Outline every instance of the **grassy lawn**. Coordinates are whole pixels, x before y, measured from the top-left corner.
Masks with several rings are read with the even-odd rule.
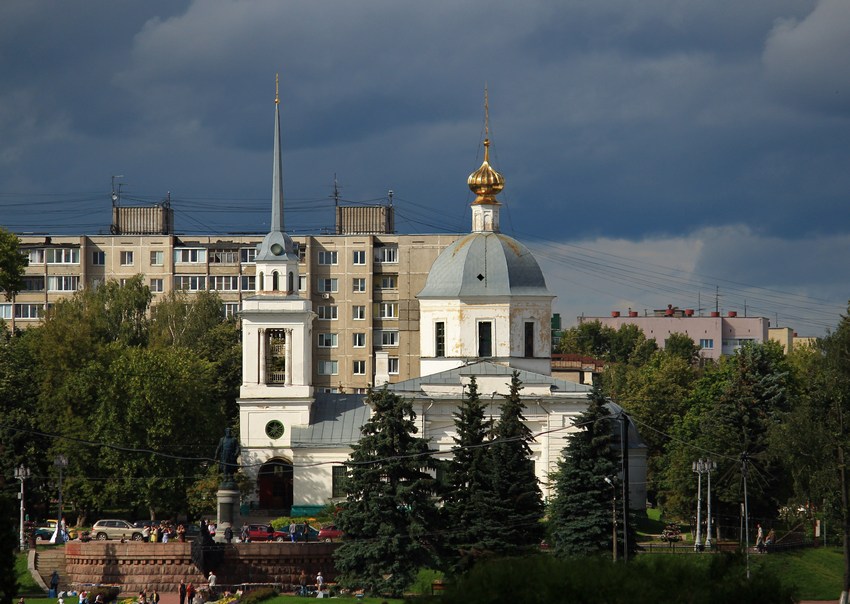
[[[789,583],[798,586],[800,599],[826,599],[837,600],[841,592],[843,572],[843,555],[840,548],[827,547],[814,549],[809,548],[780,553],[750,556],[751,572],[758,572],[758,568],[769,568]]]
[[[19,593],[42,593],[41,588],[37,585],[28,571],[27,562],[27,553],[20,554],[16,554],[15,563],[15,568],[18,584],[18,589]]]

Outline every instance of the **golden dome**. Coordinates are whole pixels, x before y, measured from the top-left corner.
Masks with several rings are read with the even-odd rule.
[[[490,143],[489,138],[485,138],[484,143],[484,160],[481,166],[468,177],[468,185],[471,191],[475,193],[477,197],[473,203],[498,203],[494,197],[504,188],[505,180],[503,176],[489,165],[489,149]]]

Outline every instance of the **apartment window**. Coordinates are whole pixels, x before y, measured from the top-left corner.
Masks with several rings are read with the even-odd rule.
[[[176,264],[198,264],[206,262],[206,250],[202,248],[186,248],[184,249],[179,249],[174,251],[174,260]]]
[[[396,330],[384,330],[380,332],[380,336],[379,340],[382,346],[389,346],[393,347],[399,345],[399,332]]]
[[[22,291],[44,291],[45,285],[45,280],[44,276],[23,276],[23,284]]]
[[[78,289],[79,283],[79,276],[69,276],[49,276],[47,281],[48,291],[74,291]]]
[[[307,276],[305,275],[299,275],[298,291],[301,292],[306,292],[307,290]]]
[[[480,321],[478,324],[478,357],[480,358],[492,356],[492,322],[488,321]]]
[[[366,254],[365,250],[354,250],[353,253],[353,265],[366,265]]]
[[[332,468],[332,498],[343,498],[347,496],[346,484],[347,478],[347,468],[343,465],[334,465]]]
[[[179,290],[196,291],[201,291],[206,289],[206,278],[203,276],[194,276],[190,275],[178,276],[180,275],[174,277],[174,287]]]
[[[712,339],[700,339],[699,345],[701,349],[710,350],[714,348],[714,340]]]
[[[256,277],[251,275],[243,275],[241,278],[241,291],[256,291]]]
[[[215,249],[210,251],[210,264],[237,264],[237,250],[227,250]]]
[[[352,305],[352,316],[354,320],[365,320],[366,316],[365,313],[365,305]]]
[[[534,322],[524,322],[524,356],[527,358],[534,358]]]
[[[242,263],[251,264],[255,263],[257,252],[256,246],[249,248],[240,248],[240,259]]]
[[[294,251],[298,258],[298,263],[304,263],[306,255],[306,246],[298,243],[293,243]]]
[[[318,319],[323,320],[338,320],[338,307],[335,305],[325,305],[318,307]]]
[[[435,357],[445,357],[445,322],[435,322]]]
[[[387,289],[397,289],[397,275],[383,275],[380,279],[380,289],[386,290]]]
[[[375,261],[379,263],[398,263],[398,247],[393,245],[394,246],[385,246],[376,248],[375,253]]]
[[[352,365],[353,369],[353,375],[366,375],[366,360],[354,360]]]
[[[239,276],[214,276],[210,278],[210,289],[218,291],[238,291],[239,287]]]
[[[353,333],[353,339],[352,343],[354,348],[362,348],[366,346],[366,333]]]
[[[79,248],[51,248],[46,250],[46,258],[48,264],[79,264]]]
[[[134,263],[134,251],[120,251],[120,262],[121,266],[132,266]]]
[[[321,359],[318,363],[318,375],[338,375],[338,361],[334,360],[330,361],[330,360],[321,361]]]
[[[338,290],[338,278],[323,278],[318,280],[319,290],[320,293],[336,293]]]
[[[7,303],[3,304],[0,304],[0,319],[9,320],[11,319],[12,315],[13,308],[11,303]]]
[[[27,255],[28,259],[28,264],[32,265],[35,264],[44,264],[45,258],[45,249],[33,249],[28,251]]]
[[[227,302],[222,304],[222,315],[226,318],[235,318],[239,310],[239,302]]]
[[[366,278],[353,278],[352,283],[353,293],[362,293],[366,291]]]
[[[337,348],[337,333],[318,333],[318,348]]]
[[[161,278],[150,278],[150,291],[156,293],[160,293],[164,291],[164,280]]]
[[[128,278],[121,278],[118,280],[120,288],[121,287],[125,287],[128,284],[129,280]]]
[[[353,394],[367,394],[368,390],[367,388],[357,387],[359,388],[353,388]]]
[[[160,250],[150,251],[150,262],[151,266],[162,266],[164,263],[164,251]]]
[[[92,265],[97,266],[105,266],[105,252],[96,250],[97,251],[92,251]]]
[[[318,265],[337,265],[338,255],[338,251],[319,251],[318,256]]]
[[[379,306],[379,315],[381,319],[398,319],[398,303],[394,302],[382,302]]]
[[[37,319],[41,317],[43,308],[42,304],[15,304],[15,319]]]
[[[399,370],[400,365],[398,357],[388,357],[388,373],[392,375],[398,375],[400,371]]]

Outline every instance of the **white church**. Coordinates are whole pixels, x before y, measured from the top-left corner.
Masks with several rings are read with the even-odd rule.
[[[515,369],[522,381],[527,423],[535,437],[532,447],[537,477],[545,498],[553,494],[548,475],[553,472],[578,415],[587,407],[588,386],[551,377],[551,319],[553,299],[537,261],[525,245],[499,231],[499,194],[505,178],[489,165],[489,138],[484,139],[484,163],[468,177],[468,186],[477,196],[472,205],[472,230],[447,247],[434,261],[424,288],[418,294],[420,317],[420,377],[389,385],[386,352],[375,351],[375,383],[413,402],[420,436],[429,439],[433,448],[449,458],[455,432],[453,413],[459,405],[466,385],[474,375],[492,418],[496,418]],[[342,485],[347,457],[371,411],[364,394],[317,393],[312,386],[312,346],[314,314],[310,299],[298,295],[298,254],[284,226],[279,100],[275,98],[274,165],[271,230],[256,250],[256,294],[244,300],[242,313],[243,367],[239,404],[242,472],[257,483],[253,505],[306,516],[344,497]],[[646,497],[646,451],[633,425],[628,424],[630,501],[635,509],[643,507]],[[612,413],[619,414],[620,408],[611,403]]]

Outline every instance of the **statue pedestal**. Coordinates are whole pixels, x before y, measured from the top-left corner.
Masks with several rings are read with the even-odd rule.
[[[224,541],[224,530],[228,527],[233,527],[235,519],[239,509],[240,495],[238,489],[234,488],[227,484],[223,483],[217,492],[217,518],[216,541]]]

